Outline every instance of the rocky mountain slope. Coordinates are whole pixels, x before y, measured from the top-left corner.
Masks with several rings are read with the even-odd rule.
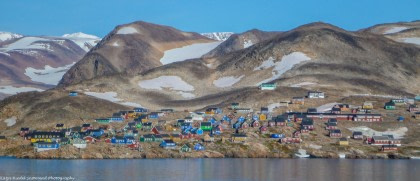
[[[0,99],[19,92],[34,91],[41,91],[55,86],[61,78],[64,73],[88,51],[90,47],[94,46],[100,40],[98,37],[81,33],[69,34],[63,37],[27,36],[11,33],[2,32],[0,36]]]
[[[118,26],[112,31],[75,65],[65,74],[60,85],[66,85],[73,84],[100,76],[111,75],[123,73],[134,75],[159,66],[163,64],[160,60],[164,55],[164,51],[199,43],[210,43],[215,41],[207,38],[197,33],[190,33],[181,31],[171,27],[159,25],[139,21],[132,23]]]
[[[234,34],[233,32],[214,32],[210,33],[202,33],[200,34],[208,38],[219,41],[223,41],[227,40],[230,36]]]
[[[273,33],[270,38],[263,39],[247,48],[243,46],[244,41],[236,44],[236,49],[214,55],[202,53],[217,46],[216,50],[230,40],[235,41],[235,34],[224,42],[215,42],[197,34],[185,33],[167,27],[141,22],[119,26],[103,40],[65,75],[59,88],[50,91],[66,92],[76,90],[81,93],[120,104],[146,107],[152,109],[170,108],[194,110],[213,105],[227,105],[231,102],[238,102],[247,107],[257,107],[289,100],[294,96],[304,96],[307,90],[324,90],[328,96],[343,97],[358,94],[368,94],[391,95],[400,97],[420,94],[420,75],[420,48],[412,44],[398,42],[384,36],[366,31],[351,32],[326,23],[312,23],[281,33]],[[276,82],[279,87],[274,91],[260,91],[256,86],[266,82]],[[57,94],[62,96],[63,104],[67,103],[67,94]],[[138,51],[141,44],[151,51]],[[132,59],[137,55],[141,57],[153,57],[149,59]],[[0,105],[0,111],[13,102]],[[192,56],[184,56],[192,52],[201,52]],[[42,101],[49,91],[39,96]],[[171,48],[158,49],[164,45]],[[196,46],[197,42],[207,46]],[[127,51],[133,53],[123,57]],[[110,48],[116,44],[118,48]],[[91,57],[104,56],[97,59]],[[44,110],[56,109],[49,107]],[[173,35],[170,39],[167,34]],[[151,30],[159,32],[155,34]],[[146,34],[151,36],[141,36]]]
[[[255,29],[238,34],[233,34],[216,48],[205,55],[205,57],[211,57],[218,56],[226,54],[249,47],[260,42],[271,38],[277,34],[281,33],[279,32],[268,32]]]
[[[396,42],[383,36],[366,32],[350,32],[329,24],[321,23],[311,23],[286,32],[280,33],[266,40],[249,47],[221,55],[188,60],[165,65],[151,69],[137,76],[108,76],[86,81],[67,87],[68,90],[78,90],[88,86],[90,91],[99,92],[113,91],[125,100],[137,103],[150,108],[169,107],[178,107],[182,109],[194,109],[206,106],[210,104],[219,104],[250,92],[247,96],[254,97],[258,92],[256,87],[265,82],[276,82],[279,86],[288,87],[300,87],[305,89],[322,90],[338,95],[346,96],[356,94],[379,94],[403,96],[411,96],[419,93],[420,85],[413,84],[420,81],[419,73],[420,69],[420,49],[414,45]],[[266,99],[254,99],[258,102]]]
[[[412,22],[406,22],[392,23],[376,25],[375,26],[360,30],[360,31],[369,32],[377,34],[383,34],[384,36],[399,42],[407,43],[412,44],[419,46],[420,46],[420,21],[414,21]]]

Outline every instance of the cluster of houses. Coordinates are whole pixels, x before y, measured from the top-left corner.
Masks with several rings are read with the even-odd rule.
[[[144,108],[136,108],[132,110],[113,113],[111,117],[98,118],[94,121],[101,126],[94,127],[87,123],[77,127],[65,128],[63,124],[57,124],[55,129],[50,131],[38,131],[27,128],[21,128],[19,135],[32,142],[37,152],[48,150],[59,149],[61,145],[72,145],[80,149],[86,148],[88,144],[100,141],[114,145],[121,145],[142,151],[141,145],[146,143],[157,144],[164,149],[177,149],[182,152],[199,151],[205,150],[206,143],[218,140],[222,142],[229,141],[233,143],[246,143],[248,139],[246,132],[250,130],[257,130],[262,134],[267,134],[270,127],[293,127],[299,122],[299,128],[290,135],[275,133],[270,134],[270,139],[274,139],[283,144],[298,144],[302,142],[302,135],[306,135],[315,129],[313,121],[325,121],[325,129],[329,131],[328,137],[337,138],[338,144],[344,146],[349,145],[349,141],[338,127],[338,121],[383,122],[382,114],[371,114],[374,105],[370,102],[366,102],[359,108],[352,110],[348,104],[337,104],[328,112],[319,112],[314,108],[310,108],[305,112],[287,112],[274,117],[267,107],[262,107],[259,111],[255,111],[251,108],[241,107],[239,103],[232,103],[225,115],[221,108],[211,107],[202,112],[190,112],[188,116],[170,122],[165,120],[166,115],[176,112],[172,109],[163,109],[159,111],[151,112]],[[382,151],[392,151],[402,144],[390,135],[376,136],[364,139],[367,144],[382,146]],[[306,98],[313,99],[321,99],[326,97],[324,93],[319,91],[309,91]],[[293,97],[291,103],[301,105],[305,104],[305,97]],[[276,84],[261,84],[260,90],[272,90],[276,89]],[[353,140],[364,140],[363,132],[353,132]],[[419,109],[414,104],[410,104],[408,111],[418,114]],[[124,127],[120,130],[111,129],[111,123],[120,123]],[[390,100],[394,104],[401,105],[406,103],[399,100]],[[77,93],[71,93],[70,96],[77,96]],[[6,139],[0,136],[0,141]],[[384,109],[388,109],[386,104]]]

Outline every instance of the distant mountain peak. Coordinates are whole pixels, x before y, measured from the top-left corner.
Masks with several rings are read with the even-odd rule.
[[[3,41],[9,40],[17,38],[20,38],[24,36],[19,34],[8,32],[0,32],[0,42]]]
[[[223,41],[227,40],[230,36],[234,34],[233,32],[211,32],[207,33],[199,33],[202,35],[208,38],[219,41]]]
[[[99,39],[97,40],[102,39],[94,35],[86,34],[82,32],[78,32],[76,33],[69,34],[65,34],[61,37],[68,38],[79,38],[94,39]]]

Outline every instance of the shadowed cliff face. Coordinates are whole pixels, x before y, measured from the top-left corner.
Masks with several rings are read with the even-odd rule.
[[[199,34],[180,31],[171,27],[153,24],[139,21],[132,23],[118,26],[110,33],[87,54],[73,67],[64,75],[60,83],[60,86],[78,83],[82,81],[105,75],[122,74],[135,75],[145,71],[162,65],[160,59],[163,55],[165,50],[176,48],[196,43],[212,42],[213,41]]]

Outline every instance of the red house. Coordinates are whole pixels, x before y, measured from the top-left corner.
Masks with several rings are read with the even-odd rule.
[[[260,128],[260,133],[262,134],[266,133],[268,129],[266,128],[268,127],[262,126]]]
[[[382,116],[379,114],[358,114],[353,117],[353,121],[371,122],[378,122],[382,121]]]
[[[253,127],[260,127],[260,122],[258,121],[253,121],[252,126]]]
[[[276,126],[276,122],[274,120],[270,120],[268,123],[268,126],[271,127],[275,127]]]
[[[399,148],[395,145],[382,145],[381,150],[382,152],[397,151],[398,149]]]
[[[20,131],[19,135],[22,137],[23,137],[27,134],[29,133],[29,128],[21,128]]]
[[[88,143],[92,143],[96,142],[96,139],[94,137],[90,136],[86,136],[85,138],[84,136],[84,140]]]
[[[420,108],[416,105],[410,105],[408,110],[410,111],[408,112],[420,112]]]
[[[332,138],[341,138],[342,136],[341,130],[337,129],[333,130],[330,130],[329,136]]]
[[[279,140],[280,142],[281,143],[286,144],[297,143],[301,143],[302,141],[303,140],[299,138],[295,138],[288,137],[284,138],[283,138]]]

